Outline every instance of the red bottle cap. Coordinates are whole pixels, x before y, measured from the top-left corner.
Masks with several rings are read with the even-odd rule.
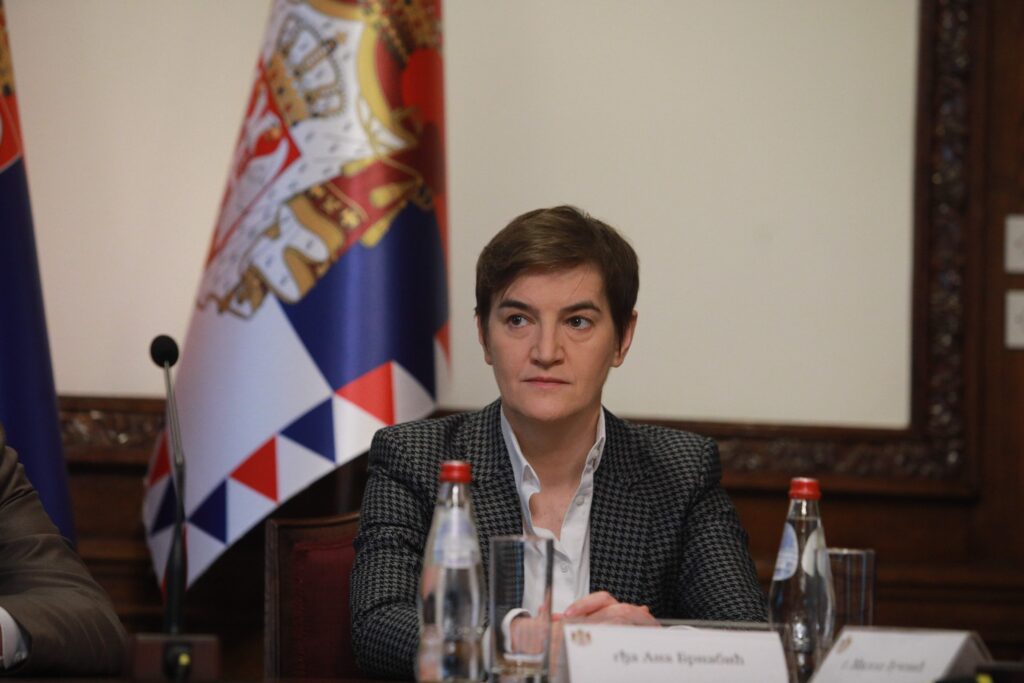
[[[812,500],[819,500],[821,496],[818,480],[811,478],[806,478],[798,477],[792,479],[789,491],[789,496],[791,499]]]
[[[463,461],[444,461],[441,467],[440,481],[444,482],[459,483],[470,483],[472,478],[471,475],[471,466],[469,462]]]

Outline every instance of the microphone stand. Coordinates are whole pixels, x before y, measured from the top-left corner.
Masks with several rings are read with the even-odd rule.
[[[165,568],[166,602],[163,634],[134,634],[130,639],[126,672],[133,680],[202,681],[213,681],[220,678],[219,639],[213,635],[183,634],[183,604],[186,580],[187,556],[184,545],[185,519],[185,466],[176,401],[174,395],[170,369],[178,360],[178,347],[172,338],[162,335],[154,339],[151,348],[151,355],[155,363],[163,369],[167,402],[167,416],[172,466],[172,479],[169,485],[174,486],[177,501],[171,545]]]
[[[165,569],[166,585],[166,607],[164,629],[168,635],[177,636],[181,634],[183,621],[182,608],[185,586],[185,569],[187,560],[183,540],[185,524],[184,502],[185,466],[181,443],[180,430],[170,371],[171,363],[166,358],[162,364],[166,394],[168,398],[167,409],[173,465],[172,470],[177,502],[173,537]],[[184,681],[188,679],[192,665],[192,645],[184,641],[170,641],[164,645],[164,672],[169,680]]]

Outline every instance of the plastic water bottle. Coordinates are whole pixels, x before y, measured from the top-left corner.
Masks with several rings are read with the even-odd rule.
[[[826,547],[826,541],[819,510],[820,489],[817,479],[793,478],[789,492],[789,509],[781,540],[769,594],[769,622],[780,632],[790,668],[791,680],[804,683],[812,676],[831,646],[834,620],[834,594]]]
[[[426,546],[418,600],[421,634],[417,658],[417,680],[422,682],[481,681],[485,674],[482,658],[482,638],[485,626],[485,596],[480,552],[470,494],[471,471],[469,462],[449,461],[442,464],[438,497]]]

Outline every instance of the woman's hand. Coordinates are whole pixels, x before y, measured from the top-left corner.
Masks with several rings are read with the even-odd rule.
[[[647,607],[618,602],[609,592],[599,591],[586,596],[574,602],[561,614],[561,618],[578,620],[593,623],[603,623],[637,625],[659,625]]]

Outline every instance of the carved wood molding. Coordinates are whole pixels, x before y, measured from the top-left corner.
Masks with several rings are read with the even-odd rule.
[[[59,400],[61,430],[66,456],[71,466],[83,464],[113,464],[145,467],[156,439],[163,428],[164,416],[164,400],[148,398],[120,398],[89,396],[62,396]]]
[[[929,164],[927,177],[930,181],[928,224],[917,229],[928,236],[927,261],[915,267],[928,269],[928,316],[927,419],[928,461],[920,475],[952,478],[962,473],[966,446],[965,387],[966,364],[965,359],[966,237],[968,229],[969,189],[968,174],[970,76],[972,67],[971,0],[940,0],[933,31],[933,75],[931,79]]]

